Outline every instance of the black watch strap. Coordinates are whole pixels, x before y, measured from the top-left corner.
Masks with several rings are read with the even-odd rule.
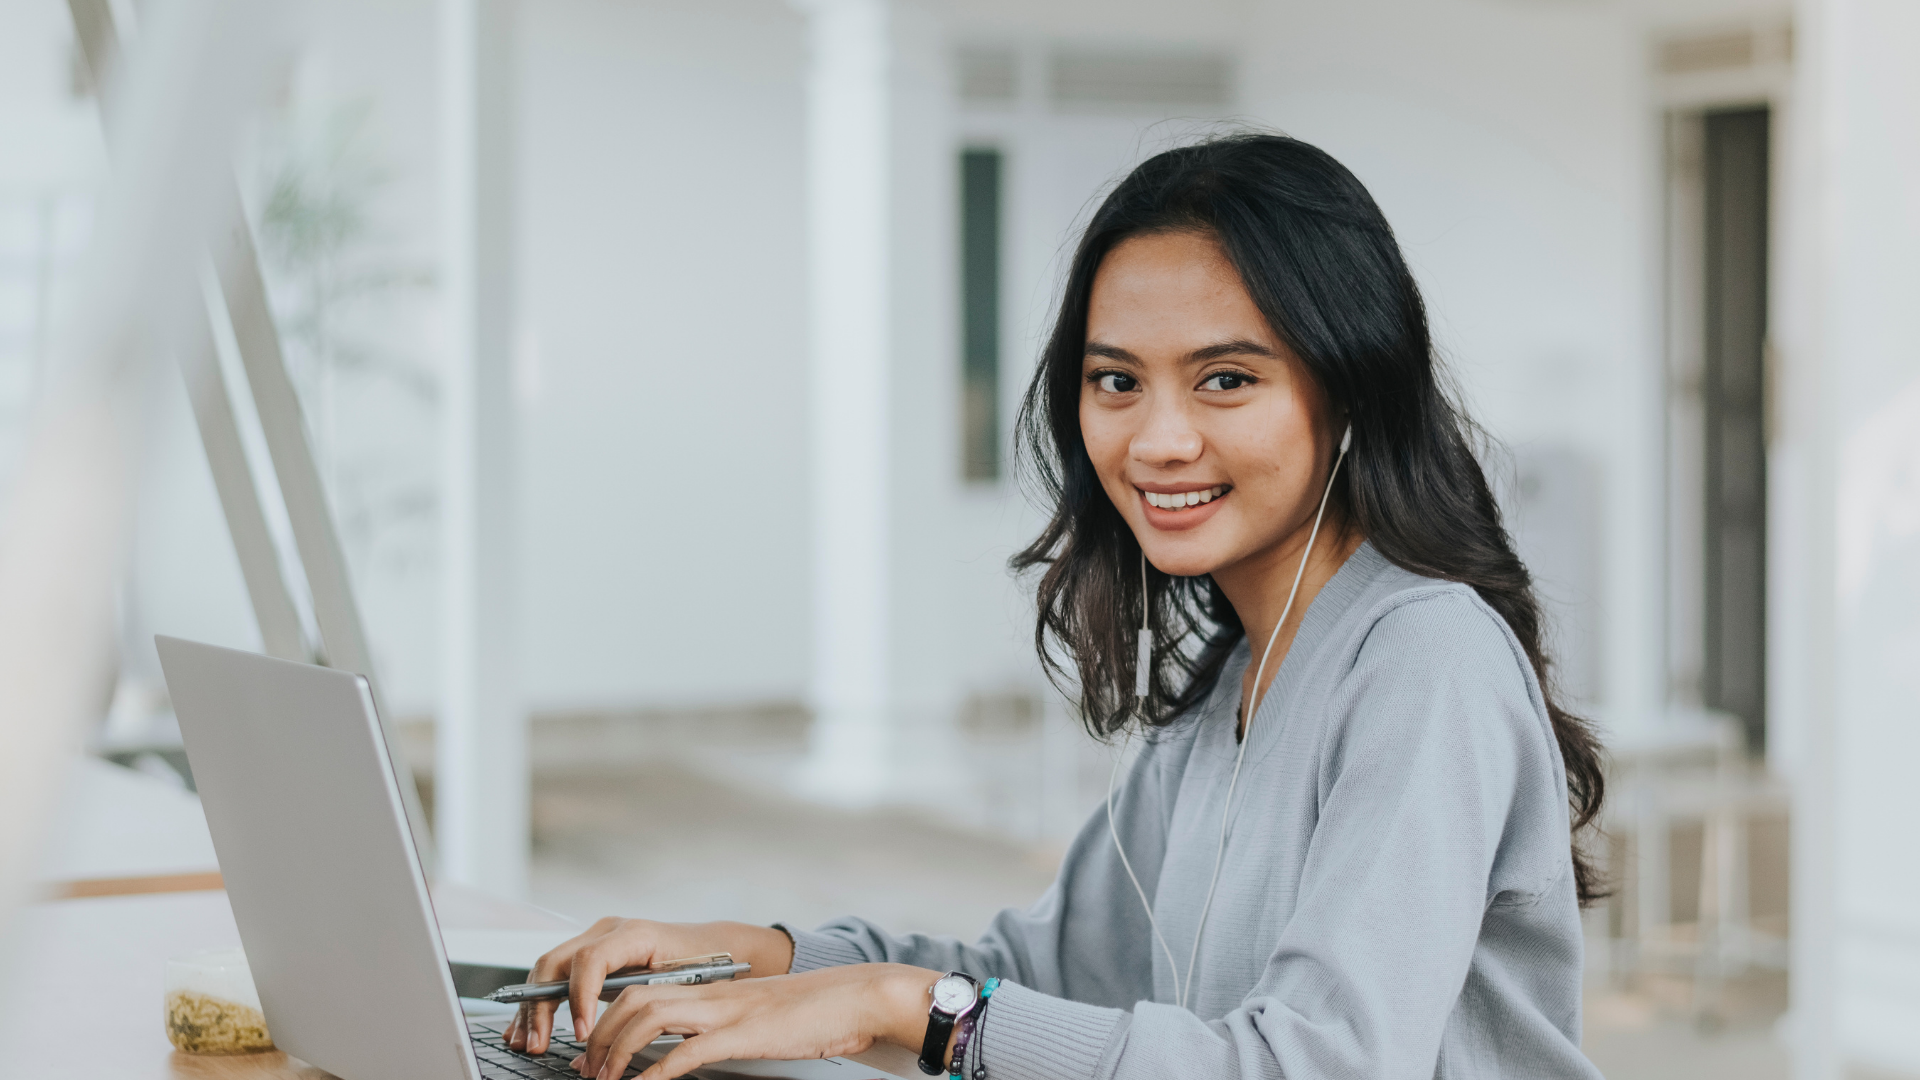
[[[926,1037],[918,1060],[919,1070],[929,1075],[941,1075],[946,1073],[944,1057],[957,1017],[934,1010],[930,1010]]]
[[[918,1061],[919,1070],[928,1075],[942,1075],[946,1073],[946,1049],[958,1018],[970,1011],[978,1000],[977,996],[954,1013],[941,1008],[936,999],[929,1009],[929,1021],[926,1035]],[[959,972],[949,972],[942,979],[957,977],[973,983],[977,994],[978,984],[972,977]]]

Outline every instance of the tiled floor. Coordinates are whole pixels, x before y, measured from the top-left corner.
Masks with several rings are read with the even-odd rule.
[[[945,829],[916,814],[890,810],[848,812],[797,802],[771,790],[752,791],[725,786],[684,768],[657,763],[544,772],[535,787],[534,901],[585,921],[606,914],[685,920],[791,921],[812,925],[840,914],[859,913],[889,927],[973,936],[1000,907],[1025,904],[1041,893],[1053,876],[1052,859],[1018,844]],[[1601,978],[1588,994],[1585,1047],[1611,1080],[1771,1080],[1788,1076],[1787,1054],[1773,1035],[1773,1022],[1784,1005],[1784,985],[1777,976],[1733,986],[1723,1030],[1704,1032],[1687,1020],[1687,988],[1673,983],[1643,984],[1631,992],[1607,987]]]
[[[1584,1048],[1606,1075],[1617,1080],[1694,1080],[1702,1077],[1747,1080],[1783,1080],[1791,1073],[1788,1052],[1775,1033],[1787,1002],[1785,973],[1763,972],[1730,980],[1720,993],[1709,1023],[1697,1021],[1691,985],[1683,979],[1640,979],[1629,990],[1610,986],[1604,977],[1590,978],[1586,996]]]

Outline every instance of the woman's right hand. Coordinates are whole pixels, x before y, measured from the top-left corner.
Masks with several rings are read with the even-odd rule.
[[[732,922],[681,924],[609,917],[597,921],[589,929],[543,955],[529,973],[530,982],[569,981],[569,1002],[576,1040],[587,1040],[597,1017],[603,979],[620,969],[650,966],[682,958],[724,952],[751,966],[747,978],[788,974],[792,960],[792,943],[786,934],[777,929]],[[547,1051],[558,1001],[524,1002],[504,1035],[506,1043],[516,1051],[537,1055]]]

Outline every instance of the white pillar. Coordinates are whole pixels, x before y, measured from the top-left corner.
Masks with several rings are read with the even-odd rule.
[[[1797,13],[1798,52],[1788,193],[1790,278],[1798,289],[1785,304],[1778,404],[1805,450],[1796,457],[1808,494],[1797,549],[1807,557],[1809,656],[1802,660],[1808,705],[1799,719],[1800,747],[1794,756],[1793,917],[1793,1041],[1800,1080],[1833,1080],[1854,1064],[1894,1073],[1920,1072],[1920,848],[1914,843],[1911,764],[1920,753],[1920,482],[1920,348],[1911,313],[1920,285],[1920,122],[1920,7],[1907,0],[1802,0]]]
[[[525,892],[529,839],[527,733],[520,693],[514,613],[516,516],[511,355],[514,305],[513,0],[440,0],[445,153],[443,290],[447,355],[442,393],[445,454],[441,511],[443,660],[441,705],[436,734],[436,824],[442,877],[512,897]]]
[[[874,801],[886,787],[892,734],[889,632],[889,390],[891,189],[890,90],[892,4],[887,0],[795,0],[809,16],[808,184],[810,303],[810,460],[812,504],[813,657],[809,699],[815,714],[813,744],[801,785],[813,795],[851,804]]]

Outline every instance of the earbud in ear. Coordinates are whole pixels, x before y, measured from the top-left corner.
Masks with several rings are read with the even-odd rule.
[[[1353,431],[1351,423],[1347,423],[1339,448],[1339,451],[1344,454],[1349,450],[1351,444]]]

